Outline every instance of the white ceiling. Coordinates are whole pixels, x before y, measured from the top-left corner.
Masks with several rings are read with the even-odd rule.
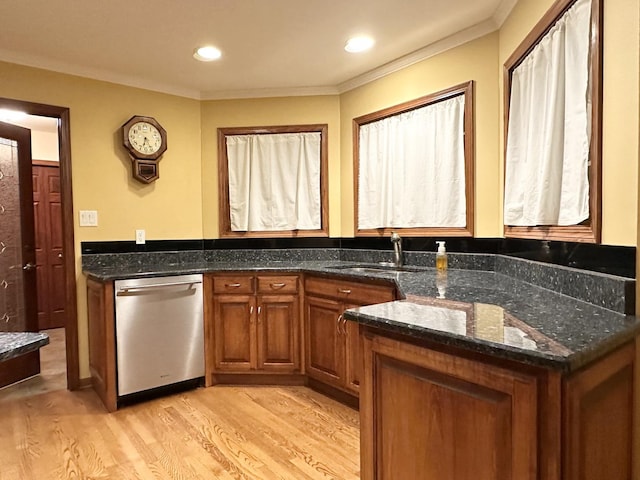
[[[0,0],[0,60],[201,99],[339,93],[460,43],[497,29],[518,0],[145,0]],[[369,34],[377,40],[371,52],[349,55],[343,49],[346,39],[357,34]],[[222,50],[224,56],[218,62],[203,63],[192,59],[194,47],[211,43]]]
[[[56,118],[32,115],[21,115],[20,118],[6,117],[1,109],[0,111],[0,121],[24,127],[32,130],[49,133],[57,133],[58,129],[58,119]]]

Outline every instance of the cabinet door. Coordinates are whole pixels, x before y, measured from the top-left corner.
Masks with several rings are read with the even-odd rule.
[[[254,295],[217,295],[214,300],[214,329],[213,333],[214,341],[215,370],[221,372],[239,372],[248,371],[256,368],[255,356],[256,344],[254,322],[255,299]]]
[[[258,369],[267,371],[292,373],[299,370],[299,308],[298,297],[294,295],[265,295],[259,297],[257,315],[257,346],[258,356],[257,363]]]
[[[363,367],[363,347],[362,340],[359,334],[359,326],[357,322],[347,321],[343,325],[342,329],[345,336],[346,348],[346,368],[345,379],[347,388],[357,394],[360,389],[360,385]],[[357,305],[346,305],[344,310],[357,307]]]
[[[632,478],[633,435],[632,430],[634,411],[634,360],[636,355],[634,345],[630,344],[622,348],[605,358],[571,376],[566,380],[563,418],[565,431],[563,480],[626,480]]]
[[[308,376],[335,386],[343,386],[344,378],[344,359],[345,349],[344,336],[340,334],[338,322],[342,309],[341,303],[333,300],[313,297],[306,297],[305,319],[306,363]]]
[[[362,480],[427,479],[452,480],[537,480],[537,386],[535,377],[382,337],[364,338],[364,375],[360,393],[362,460]]]

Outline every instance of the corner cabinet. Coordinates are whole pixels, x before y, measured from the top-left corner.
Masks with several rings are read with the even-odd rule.
[[[260,275],[235,274],[212,276],[209,281],[212,291],[212,327],[209,340],[213,347],[212,384],[222,380],[221,374],[245,374],[249,373],[266,374],[301,374],[300,349],[300,308],[298,289],[299,280],[297,275]]]
[[[484,480],[516,479],[521,480],[627,480],[631,478],[631,428],[633,417],[633,368],[636,346],[628,344],[607,357],[573,374],[565,375],[559,372],[462,352],[438,345],[425,345],[363,326],[364,372],[360,400],[361,432],[361,471],[363,480],[429,479]]]
[[[309,276],[305,280],[305,332],[306,372],[309,378],[338,389],[357,396],[360,386],[360,380],[362,369],[362,347],[357,324],[345,320],[342,315],[346,309],[376,303],[381,303],[395,300],[396,294],[395,287],[361,282],[351,282],[339,279]]]

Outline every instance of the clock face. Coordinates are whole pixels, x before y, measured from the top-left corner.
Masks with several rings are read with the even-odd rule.
[[[128,137],[131,147],[137,151],[145,155],[152,155],[160,149],[162,144],[162,138],[160,133],[155,126],[147,122],[142,121],[134,124],[130,129],[128,133]]]

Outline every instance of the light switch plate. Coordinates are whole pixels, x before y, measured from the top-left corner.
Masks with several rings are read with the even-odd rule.
[[[136,229],[136,244],[145,244],[146,241],[145,236],[145,230],[143,229]]]
[[[79,210],[79,226],[83,227],[98,226],[98,212],[94,210]]]

